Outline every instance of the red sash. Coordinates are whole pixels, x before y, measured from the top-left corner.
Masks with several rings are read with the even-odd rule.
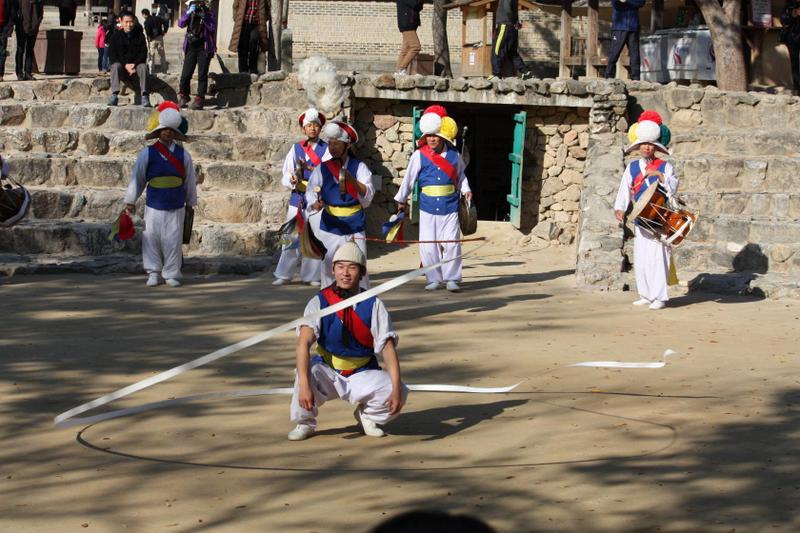
[[[311,143],[308,141],[306,141],[302,143],[301,142],[301,146],[309,160],[310,160],[314,167],[318,166],[321,162],[320,158],[315,151],[310,147]]]
[[[158,152],[163,156],[176,168],[181,178],[185,180],[185,169],[182,161],[179,161],[162,142],[158,141],[154,145]]]
[[[339,177],[342,166],[342,163],[337,159],[328,159],[325,163],[328,169],[332,174],[337,184],[340,182]],[[358,191],[355,185],[349,182],[346,182],[346,190],[348,194],[354,198],[352,199],[358,200]]]
[[[648,171],[657,169],[665,162],[659,159],[655,159],[646,166],[644,170],[639,173],[633,180],[631,190],[632,194],[635,196],[643,185],[645,177]]]
[[[456,187],[458,184],[458,177],[456,168],[445,158],[435,151],[428,145],[424,145],[420,150],[421,154],[431,161],[435,166],[441,170],[448,176]]]
[[[336,312],[337,317],[341,320],[344,326],[351,334],[356,341],[363,346],[372,348],[374,345],[374,339],[370,329],[352,307],[347,308]],[[343,298],[336,294],[332,287],[328,287],[321,291],[321,296],[325,299],[329,306],[343,301]]]

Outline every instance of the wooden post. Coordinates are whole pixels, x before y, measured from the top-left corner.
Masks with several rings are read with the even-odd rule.
[[[570,78],[570,69],[567,60],[571,55],[572,25],[572,17],[571,0],[562,0],[561,25],[560,59],[559,70],[559,78]]]
[[[586,57],[586,75],[589,79],[598,77],[598,70],[596,66],[598,51],[598,29],[599,19],[598,14],[599,0],[588,0],[588,15],[587,19],[588,25],[586,37],[585,53]]]

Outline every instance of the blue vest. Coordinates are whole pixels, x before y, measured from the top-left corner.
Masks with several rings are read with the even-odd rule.
[[[320,221],[320,228],[324,231],[338,235],[351,235],[365,230],[366,217],[364,209],[359,209],[357,213],[349,216],[335,216],[323,208]],[[340,193],[339,184],[331,173],[324,161],[320,166],[322,178],[322,183],[320,196],[326,206],[345,207],[360,206],[359,200],[348,193]],[[350,156],[346,168],[355,178],[360,161]]]
[[[420,152],[421,169],[417,178],[420,188],[420,209],[425,212],[436,215],[447,215],[458,211],[458,204],[459,196],[457,188],[454,186],[455,191],[451,194],[446,196],[429,196],[424,193],[423,187],[428,186],[440,186],[453,185],[453,182],[445,172],[440,169],[431,161]],[[458,168],[458,162],[460,154],[452,148],[448,148],[447,151],[443,156],[454,168]]]
[[[340,357],[364,358],[374,355],[374,346],[364,346],[359,343],[350,335],[349,347],[342,340],[344,325],[335,313],[321,318],[320,330],[317,343],[325,350]],[[376,299],[373,295],[373,297],[361,302],[356,305],[355,312],[364,322],[367,326],[371,326],[373,309]],[[319,293],[320,311],[328,307],[328,301]]]
[[[658,181],[658,176],[649,176],[644,178],[642,184],[637,190],[633,191],[633,202],[639,201],[638,200],[651,184]],[[631,162],[630,167],[630,172],[632,181],[631,184],[633,188],[635,179],[642,171],[639,160],[638,159]],[[657,167],[657,170],[663,174],[665,171],[667,162],[662,160],[662,164]]]
[[[306,161],[312,169],[315,166],[308,158],[302,146],[302,143],[295,143],[293,147],[296,161]],[[321,161],[326,151],[328,145],[323,141],[318,139],[315,146],[314,151]],[[303,194],[295,189],[291,191],[290,206],[299,207]],[[310,178],[312,171],[303,168],[303,181],[307,182]]]
[[[176,210],[184,207],[186,202],[185,191],[185,176],[180,176],[178,169],[165,158],[152,144],[148,149],[148,161],[145,176],[148,183],[146,197],[146,205],[151,208],[161,210]],[[181,184],[173,187],[152,187],[150,181],[157,177],[181,177]],[[176,144],[172,154],[179,162],[184,162],[184,150],[182,146]]]

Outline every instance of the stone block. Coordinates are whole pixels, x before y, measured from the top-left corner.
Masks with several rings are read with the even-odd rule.
[[[574,185],[582,186],[584,180],[582,174],[576,170],[572,169],[565,169],[559,176],[560,180],[567,186]]]
[[[140,150],[145,147],[147,143],[144,134],[137,132],[119,131],[109,134],[109,151],[119,154],[126,154],[130,157],[135,157]]]
[[[414,78],[411,76],[397,76],[395,81],[396,89],[405,91],[410,90],[415,88],[416,84]]]
[[[469,87],[473,89],[480,90],[486,90],[492,88],[493,83],[484,78],[471,78],[468,82]]]
[[[72,79],[66,83],[66,87],[55,96],[56,99],[74,102],[83,102],[87,101],[91,95],[92,91],[91,81],[82,79]]]
[[[143,111],[142,107],[136,106],[127,106],[123,107],[107,108],[111,111],[105,122],[105,126],[114,129],[131,132],[141,132],[143,135],[146,130],[149,113]],[[189,119],[190,127],[192,123]]]
[[[233,145],[238,144],[234,138],[219,136],[198,136],[193,138],[191,143],[187,147],[192,155],[193,159],[198,159],[225,160],[229,161],[233,159],[234,150]],[[246,141],[241,141],[241,144],[254,145],[261,144],[250,139]]]
[[[46,154],[31,154],[31,156],[25,157],[13,157],[8,159],[11,174],[16,180],[25,185],[61,184],[63,176],[57,173],[53,173],[51,168],[52,164],[52,160]]]
[[[69,121],[71,125],[84,131],[93,128],[103,125],[111,113],[110,108],[105,105],[89,105],[83,104],[72,106],[69,111]]]
[[[78,133],[76,130],[54,129],[43,129],[39,130],[34,130],[31,137],[32,142],[35,147],[39,147],[43,152],[60,153],[74,150],[77,146],[78,142]]]
[[[198,216],[201,220],[206,221],[225,223],[256,223],[261,220],[262,208],[260,196],[256,194],[213,193],[199,195],[198,202]]]
[[[199,165],[199,173],[202,177],[203,183],[207,188],[217,190],[226,190],[256,192],[261,192],[269,190],[275,186],[275,182],[265,168],[261,165],[224,163],[218,162],[204,162]]]
[[[46,80],[37,84],[32,88],[37,100],[53,100],[55,96],[59,94],[65,87],[64,81],[59,80]]]
[[[31,127],[52,128],[62,127],[66,121],[69,115],[69,111],[66,107],[49,104],[44,105],[32,105],[28,107],[27,114],[28,123]]]
[[[447,91],[449,87],[449,79],[447,78],[441,77],[436,80],[436,81],[434,89],[440,92]]]
[[[32,147],[32,141],[31,130],[27,128],[2,128],[0,131],[0,143],[6,155],[10,150],[21,151],[29,151]]]
[[[565,202],[573,202],[577,203],[580,199],[581,195],[581,187],[576,184],[571,184],[564,189],[560,191],[555,194],[555,199],[563,204]]]
[[[69,214],[73,199],[72,195],[64,191],[49,189],[35,189],[31,191],[31,217],[39,219],[51,219],[64,218]]]
[[[430,76],[420,76],[418,77],[414,77],[415,85],[417,88],[429,90],[427,89],[433,89],[436,85],[437,78]]]
[[[450,88],[455,91],[461,92],[466,91],[469,87],[469,82],[464,78],[456,78],[451,80],[450,81]]]
[[[372,121],[376,128],[381,130],[385,130],[395,125],[398,121],[396,117],[392,115],[386,114],[374,114]]]
[[[553,240],[557,238],[561,230],[558,226],[549,221],[540,221],[533,229],[531,233],[534,236],[547,241]]]
[[[72,185],[78,185],[86,187],[126,187],[128,183],[130,174],[129,170],[132,166],[133,158],[132,156],[126,166],[119,158],[95,158],[89,157],[77,159],[69,159],[66,169],[66,183]]]

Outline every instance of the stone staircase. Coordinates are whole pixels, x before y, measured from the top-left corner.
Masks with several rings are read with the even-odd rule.
[[[144,135],[147,119],[152,110],[133,105],[107,108],[108,77],[97,77],[4,83],[0,89],[0,149],[11,167],[12,175],[30,189],[33,201],[29,216],[15,227],[0,231],[0,251],[3,272],[26,272],[59,267],[63,270],[136,271],[140,266],[140,237],[125,243],[108,242],[109,227],[123,207],[122,200],[138,150],[145,146]],[[187,145],[195,164],[198,181],[198,206],[191,243],[185,249],[189,257],[188,270],[241,271],[266,269],[276,248],[277,232],[285,217],[288,194],[279,182],[283,157],[298,137],[296,118],[306,105],[303,95],[288,82],[278,81],[245,86],[244,106],[186,111],[191,142]],[[224,104],[235,98],[236,83],[217,79],[217,102]],[[162,96],[153,99],[161,101],[177,80],[162,77]],[[262,95],[271,107],[260,106]],[[139,217],[144,210],[139,199]],[[142,222],[136,220],[140,236]]]
[[[699,220],[686,242],[675,248],[676,263],[682,278],[692,280],[693,287],[714,290],[763,293],[773,296],[800,296],[800,179],[800,140],[796,133],[800,122],[798,98],[754,93],[721,93],[715,89],[675,88],[654,92],[639,92],[635,83],[629,93],[640,107],[658,109],[673,131],[672,161],[681,180],[679,194],[692,212],[699,215]]]

